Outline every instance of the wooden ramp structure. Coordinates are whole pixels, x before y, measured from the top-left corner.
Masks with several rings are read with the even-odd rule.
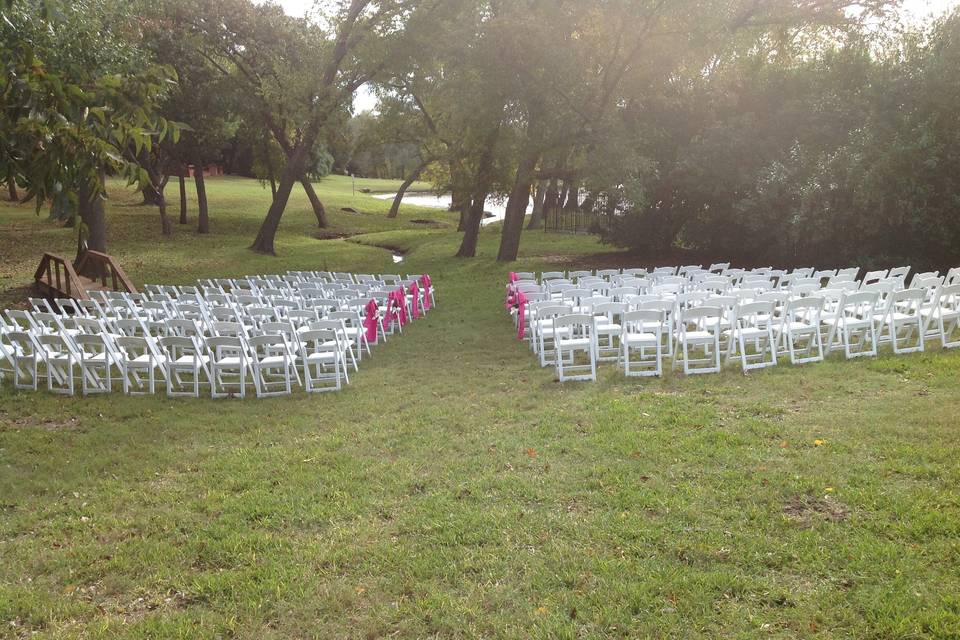
[[[51,300],[57,298],[71,298],[77,300],[88,300],[92,291],[124,291],[136,294],[136,289],[117,262],[109,255],[91,250],[85,250],[76,264],[60,256],[49,252],[45,253],[35,274],[34,286],[37,294]]]

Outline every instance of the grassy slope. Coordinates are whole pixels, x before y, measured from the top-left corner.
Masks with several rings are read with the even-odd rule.
[[[240,402],[121,397],[74,399],[0,391],[0,636],[39,632],[56,637],[517,637],[955,637],[960,629],[960,466],[957,462],[960,353],[933,353],[740,374],[630,382],[604,367],[599,383],[559,385],[512,336],[501,302],[505,268],[495,265],[496,230],[483,231],[479,260],[454,261],[457,233],[415,229],[408,219],[430,217],[452,225],[449,214],[417,210],[388,225],[380,215],[390,203],[351,195],[349,183],[334,178],[319,186],[330,210],[350,205],[366,214],[332,213],[340,231],[379,231],[353,240],[313,240],[307,199],[299,193],[282,224],[278,259],[254,256],[245,250],[269,197],[252,181],[210,180],[215,235],[203,239],[178,230],[175,240],[158,240],[153,209],[112,207],[112,248],[136,281],[186,282],[199,277],[311,267],[394,272],[389,252],[357,241],[409,249],[405,272],[430,271],[440,292],[441,306],[375,352],[343,394]],[[70,252],[71,235],[10,206],[0,209],[0,247],[5,288],[27,281],[42,248]],[[531,234],[525,238],[523,268],[557,264],[563,255],[603,250],[590,239]]]

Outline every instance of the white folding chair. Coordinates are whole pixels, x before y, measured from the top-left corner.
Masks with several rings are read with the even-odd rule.
[[[830,326],[825,346],[828,353],[835,348],[843,348],[846,359],[858,357],[872,357],[877,355],[877,335],[875,318],[878,293],[874,291],[860,291],[844,294],[839,303],[835,319]]]
[[[789,354],[791,363],[795,365],[811,362],[818,362],[824,359],[823,343],[820,329],[821,321],[820,317],[824,304],[823,298],[817,297],[807,297],[788,300],[784,308],[782,322],[780,328],[780,338],[783,342],[782,347]],[[798,355],[799,350],[805,343],[804,356]]]
[[[925,295],[923,291],[918,289],[905,289],[892,292],[888,297],[887,306],[879,325],[878,338],[880,342],[890,342],[895,354],[900,354],[924,351],[924,324],[921,312]]]
[[[210,358],[199,338],[195,336],[172,335],[159,338],[159,345],[165,356],[164,362],[166,383],[166,392],[168,397],[199,397],[201,380],[204,375],[208,384],[213,379],[209,368]]]
[[[586,314],[574,314],[555,317],[552,328],[554,332],[556,349],[556,365],[559,381],[596,380],[596,338],[594,328],[594,317]],[[579,364],[577,360],[577,354],[582,352],[587,358],[587,364]],[[586,373],[568,373],[586,371]]]
[[[620,339],[621,355],[620,360],[625,376],[632,377],[661,376],[664,354],[663,341],[667,320],[665,311],[652,309],[643,309],[622,313],[622,331]],[[639,352],[636,360],[631,359],[632,352]]]
[[[155,352],[156,345],[151,344],[147,337],[139,336],[124,336],[113,338],[113,343],[116,347],[122,378],[123,393],[131,395],[155,394],[156,371],[160,371],[162,375],[164,363]],[[146,387],[140,375],[146,374]]]
[[[774,314],[774,303],[770,301],[756,301],[737,305],[732,314],[733,326],[725,331],[727,343],[727,360],[739,357],[743,371],[766,368],[777,365],[776,340],[771,319]]]
[[[338,341],[338,337],[335,329],[318,329],[303,331],[298,334],[298,347],[299,355],[296,362],[303,370],[305,390],[309,393],[314,392],[337,391],[342,388],[341,379],[341,373],[344,368],[342,361],[343,354]]]
[[[233,396],[245,397],[247,374],[250,370],[249,350],[244,340],[238,337],[224,336],[216,336],[205,339],[205,343],[210,357],[210,368],[211,398],[221,398]]]
[[[718,373],[721,368],[721,350],[720,341],[724,312],[720,307],[701,306],[683,309],[678,313],[678,333],[679,349],[685,375],[709,373]],[[699,349],[703,355],[699,358],[691,357]]]
[[[602,302],[597,304],[591,304],[589,311],[595,318],[596,358],[598,362],[615,362],[619,361],[621,353],[620,341],[622,332],[622,318],[627,308],[625,304],[613,302]]]
[[[294,365],[294,355],[290,353],[287,341],[281,334],[254,336],[247,341],[250,348],[254,382],[257,397],[264,397],[290,394],[292,390],[292,382]]]
[[[960,346],[960,336],[954,337],[960,328],[960,281],[956,284],[941,286],[935,295],[933,304],[922,309],[921,312],[924,317],[924,334],[928,337],[934,337],[939,339],[943,348],[954,348]],[[936,323],[936,333],[931,333],[930,326]]]
[[[101,333],[81,333],[74,338],[79,351],[80,358],[81,384],[83,396],[99,393],[110,393],[112,389],[112,376],[113,368],[121,369],[114,347],[109,337]]]

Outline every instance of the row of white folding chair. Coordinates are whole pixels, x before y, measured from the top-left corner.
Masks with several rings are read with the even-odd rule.
[[[258,396],[290,392],[291,376],[301,379],[294,365],[299,361],[304,372],[308,392],[314,390],[323,379],[332,378],[339,390],[341,374],[349,383],[346,371],[342,333],[328,321],[293,334],[297,345],[296,352],[285,334],[279,333],[250,336],[163,336],[154,340],[149,336],[114,335],[108,332],[71,334],[66,332],[42,333],[27,331],[3,331],[0,353],[11,363],[15,387],[36,390],[43,366],[49,391],[73,395],[75,391],[75,373],[78,368],[84,394],[110,391],[112,387],[112,369],[119,370],[124,393],[154,393],[157,374],[166,380],[168,395],[183,395],[174,386],[182,386],[181,374],[188,370],[193,373],[191,395],[198,395],[201,372],[205,373],[213,397],[221,397],[229,392],[230,383],[223,378],[231,371],[239,377],[238,394],[243,395],[248,371]],[[270,386],[275,384],[266,376],[271,370],[281,374],[282,389],[277,393]],[[327,377],[322,361],[332,362],[336,367],[335,375]],[[24,375],[29,376],[29,384],[20,380]],[[319,335],[324,338],[322,343],[314,344]]]
[[[736,355],[741,358],[743,369],[774,365],[778,354],[787,355],[794,364],[821,360],[832,347],[842,347],[848,358],[863,355],[876,355],[876,344],[890,342],[897,354],[923,349],[923,336],[932,320],[938,323],[929,333],[936,333],[945,347],[957,346],[960,342],[950,337],[960,328],[960,285],[953,289],[944,289],[939,312],[927,312],[925,322],[920,313],[923,296],[920,290],[895,292],[883,308],[876,308],[879,292],[836,291],[838,312],[822,316],[826,300],[819,297],[777,299],[779,294],[770,294],[769,299],[751,302],[714,298],[721,305],[710,308],[710,298],[703,299],[702,306],[679,310],[669,301],[661,307],[665,316],[673,312],[678,319],[674,337],[686,371],[697,373],[699,362],[692,362],[688,353],[690,345],[708,346],[716,340],[715,362],[703,371],[713,371],[719,367],[720,339],[725,336],[727,359]],[[552,362],[549,342],[554,338],[549,329],[537,322],[532,333],[532,341],[544,367]],[[570,303],[546,310],[551,316],[578,311],[591,311],[589,306],[576,309]],[[766,346],[750,355],[745,343],[752,342]],[[699,320],[698,333],[690,331],[690,319]],[[714,317],[714,325],[703,326],[706,317]],[[605,336],[599,324],[596,330],[598,341]],[[714,316],[697,308],[718,309]],[[593,311],[604,311],[605,304],[601,302]],[[539,316],[534,306],[533,317],[542,321],[542,311]],[[909,313],[904,312],[903,303],[910,306]],[[601,347],[597,359],[604,360]],[[906,344],[912,339],[917,341],[915,345]],[[608,348],[614,346],[611,338]]]

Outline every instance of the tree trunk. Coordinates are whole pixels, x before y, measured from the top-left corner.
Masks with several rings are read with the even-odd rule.
[[[511,262],[517,259],[524,220],[530,200],[530,192],[533,180],[533,173],[540,155],[533,153],[528,153],[519,164],[516,174],[515,181],[508,198],[497,261],[502,262]]]
[[[7,181],[8,191],[9,197],[12,202],[18,201],[18,196],[15,176],[9,176]]]
[[[301,183],[310,201],[314,213],[317,220],[317,224],[319,228],[326,228],[328,223],[324,206],[315,191],[311,182],[306,178],[302,178]]]
[[[564,180],[561,185],[558,185],[558,191],[556,201],[555,209],[558,214],[563,212],[565,203],[566,203],[570,186],[568,182]]]
[[[567,193],[566,203],[563,209],[567,212],[576,212],[579,207],[579,194],[580,192],[579,185],[575,183],[571,183]]]
[[[544,205],[546,197],[546,186],[543,180],[537,186],[534,198],[533,207],[530,220],[526,228],[530,230],[538,229],[542,223],[544,215]]]
[[[81,182],[78,189],[78,213],[86,229],[86,248],[105,253],[107,249],[106,219],[103,195],[96,195],[92,194],[85,180]],[[101,171],[100,180],[102,186],[105,180],[105,175]],[[78,245],[78,260],[82,251],[83,247]]]
[[[464,209],[465,203],[468,199],[467,195],[456,189],[451,190],[451,203],[449,209],[450,212],[462,212]],[[470,204],[467,201],[466,204]]]
[[[466,218],[464,238],[458,251],[455,257],[475,257],[481,223],[484,211],[484,205],[487,193],[483,192],[475,195],[468,210],[469,212]]]
[[[471,199],[469,213],[465,219],[464,237],[456,257],[475,257],[481,223],[483,216],[485,203],[492,181],[494,157],[494,149],[500,129],[500,123],[496,128],[491,132],[481,154],[475,178],[475,185]]]
[[[306,155],[306,145],[301,144],[292,154],[283,170],[276,194],[266,216],[254,241],[250,247],[253,251],[270,255],[276,255],[274,246],[276,233],[294,184],[299,181],[303,173]]]
[[[275,177],[275,173],[271,158],[269,142],[264,138],[263,150],[271,187],[272,199],[276,200],[277,192],[277,185]]]
[[[181,168],[180,175],[178,176],[179,180],[180,200],[180,213],[179,224],[187,224],[187,200],[186,181],[184,175],[186,171],[185,168]]]
[[[155,206],[159,204],[158,198],[152,184],[141,186],[140,190],[143,199],[140,205],[153,205]]]
[[[195,187],[196,187],[198,208],[198,223],[197,234],[206,234],[210,233],[208,207],[203,171],[194,171]],[[199,164],[194,165],[199,167]]]
[[[155,188],[157,204],[159,211],[161,223],[161,231],[163,236],[172,236],[172,224],[167,212],[167,205],[164,194],[166,184],[168,179],[165,175],[159,182]]]
[[[417,180],[422,172],[432,160],[425,160],[410,173],[401,185],[395,197],[386,218],[397,218],[402,200],[407,189],[411,186],[413,182]]]

